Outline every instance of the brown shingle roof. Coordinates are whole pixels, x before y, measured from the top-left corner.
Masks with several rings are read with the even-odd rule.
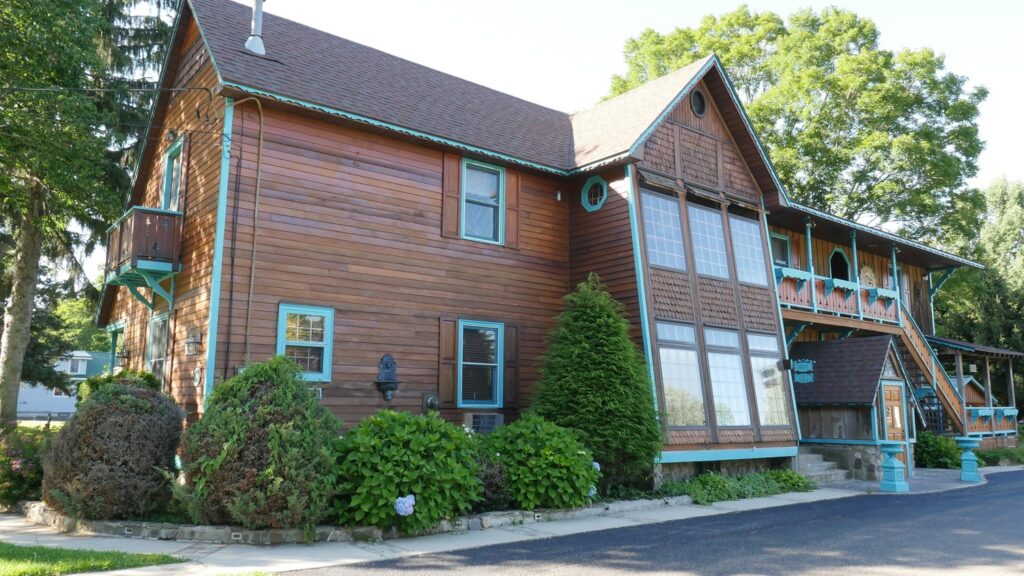
[[[871,405],[874,401],[887,354],[891,344],[891,336],[885,335],[818,342],[800,342],[792,346],[789,355],[792,360],[809,359],[814,361],[814,383],[793,383],[797,404],[814,405],[828,404]]]
[[[189,0],[222,81],[347,113],[446,140],[566,172],[599,160],[625,155],[707,62],[708,58],[574,115],[547,108],[265,12],[263,33],[267,54],[262,58],[242,48],[250,30],[251,7],[226,0]]]

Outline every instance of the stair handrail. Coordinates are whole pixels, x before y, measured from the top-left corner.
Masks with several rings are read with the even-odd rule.
[[[964,402],[962,394],[942,366],[935,351],[927,342],[927,338],[914,319],[904,301],[900,300],[900,304],[901,310],[918,337],[927,349],[932,371],[931,377],[933,385],[938,392],[946,396],[947,394],[943,386],[936,386],[937,378],[935,367],[938,366],[939,371],[946,380],[960,404],[960,408],[964,406]],[[967,424],[962,415],[958,410],[954,417],[962,422],[962,429],[966,432]]]

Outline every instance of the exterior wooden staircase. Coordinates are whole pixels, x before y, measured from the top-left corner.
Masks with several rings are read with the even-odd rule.
[[[924,334],[903,302],[899,303],[902,328],[898,346],[901,354],[901,358],[912,386],[916,390],[926,387],[932,387],[946,411],[946,430],[935,432],[964,434],[964,403],[960,391],[941,365],[934,351],[928,343]]]

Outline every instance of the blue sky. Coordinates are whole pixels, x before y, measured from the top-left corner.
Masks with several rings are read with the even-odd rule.
[[[611,1],[601,0],[522,0],[512,3],[481,2],[468,0],[337,2],[306,0],[267,0],[265,10],[552,108],[571,112],[591,105],[607,92],[611,75],[624,71],[622,48],[625,40],[649,26],[662,32],[698,24],[702,16],[730,11],[741,3],[652,0]],[[1024,180],[1018,136],[1024,132],[1024,117],[1018,109],[1024,90],[1024,2],[1018,0],[932,1],[879,0],[820,2],[777,0],[752,0],[747,2],[754,11],[770,10],[785,15],[804,7],[840,6],[875,21],[880,30],[882,47],[890,49],[929,47],[946,56],[948,69],[991,90],[982,110],[980,129],[987,146],[980,160],[980,173],[973,183],[982,187],[999,175]],[[267,51],[272,53],[274,38],[266,37]]]

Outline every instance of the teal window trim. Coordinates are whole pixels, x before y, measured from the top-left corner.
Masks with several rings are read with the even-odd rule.
[[[161,208],[165,210],[177,210],[180,203],[181,179],[183,171],[183,162],[180,161],[183,148],[184,136],[180,136],[167,150],[164,155],[164,175],[161,190]]]
[[[837,253],[841,254],[846,264],[847,274],[847,278],[843,280],[848,280],[853,277],[851,262],[850,257],[848,256],[843,248],[837,247],[836,246],[830,254],[828,262],[829,268],[829,276],[835,280],[836,277],[832,268],[832,260]]]
[[[778,267],[789,268],[792,264],[792,241],[790,237],[786,235],[773,232],[769,232],[769,251],[772,259],[773,267]],[[776,256],[771,248],[771,239],[775,239],[784,241],[786,245],[785,263],[781,264],[776,261]]]
[[[502,408],[504,393],[504,370],[505,366],[504,351],[504,323],[494,322],[460,319],[458,323],[457,386],[457,408]],[[464,328],[479,328],[496,330],[496,348],[495,352],[497,361],[495,390],[493,394],[494,402],[465,401],[463,397],[463,370]]]
[[[471,159],[463,158],[461,162],[460,179],[460,238],[473,241],[497,245],[504,245],[505,239],[505,207],[506,197],[505,193],[506,179],[506,172],[505,168]],[[483,238],[466,234],[466,206],[467,202],[485,206],[493,206],[488,204],[467,199],[466,188],[467,170],[471,167],[498,173],[498,201],[496,206],[497,210],[497,239]]]
[[[297,346],[322,348],[323,352],[320,372],[302,372],[302,378],[307,381],[320,382],[329,382],[331,378],[333,349],[334,315],[334,309],[330,307],[322,307],[298,304],[280,303],[279,308],[277,334],[276,355],[284,355],[286,346]],[[323,342],[301,341],[286,340],[287,314],[296,314],[324,316],[324,338]]]
[[[598,211],[604,204],[608,196],[608,189],[607,182],[599,175],[595,175],[587,179],[581,190],[581,204],[586,211],[592,213]],[[597,183],[601,189],[601,193],[599,198],[596,202],[591,202],[589,193],[591,189]]]

